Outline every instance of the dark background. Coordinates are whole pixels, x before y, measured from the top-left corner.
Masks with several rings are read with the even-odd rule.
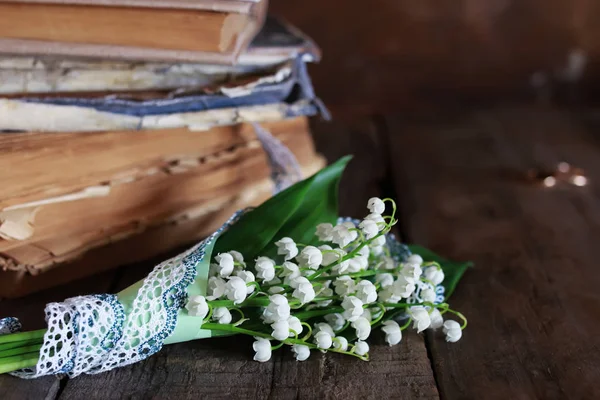
[[[594,88],[598,86],[600,42],[600,2],[592,0],[307,0],[300,1],[270,0],[270,12],[283,17],[297,26],[316,41],[323,51],[322,63],[312,67],[311,72],[317,92],[337,116],[360,113],[411,111],[416,112],[465,105],[469,106],[510,101],[552,100],[561,103],[579,103],[593,100]]]

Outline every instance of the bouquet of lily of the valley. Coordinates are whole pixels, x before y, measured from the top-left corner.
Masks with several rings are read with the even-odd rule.
[[[395,202],[390,199],[371,198],[366,203],[368,211],[362,220],[342,219],[337,214],[337,188],[340,177],[349,158],[344,158],[311,177],[292,186],[253,210],[238,213],[209,238],[183,253],[157,266],[146,278],[115,295],[106,294],[77,297],[46,306],[47,330],[21,332],[18,321],[6,317],[0,323],[0,373],[11,372],[24,378],[52,374],[66,374],[72,377],[84,373],[98,373],[145,359],[160,350],[162,345],[217,336],[242,334],[254,337],[254,359],[263,362],[269,360],[273,350],[288,345],[299,361],[307,359],[313,351],[332,351],[368,360],[368,338],[374,331],[381,330],[390,346],[400,343],[404,329],[441,329],[449,343],[459,340],[466,325],[466,319],[445,302],[468,265],[449,262],[420,247],[400,244],[390,232],[397,220]]]

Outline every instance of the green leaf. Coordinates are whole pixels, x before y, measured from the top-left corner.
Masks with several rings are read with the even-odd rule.
[[[468,268],[473,266],[473,262],[456,262],[447,260],[428,249],[417,245],[407,245],[412,253],[420,255],[425,262],[438,262],[442,268],[445,277],[443,283],[445,290],[445,296],[447,300],[453,292],[460,279]]]
[[[242,253],[247,260],[252,260],[261,255],[274,255],[274,251],[273,242],[285,236],[293,237],[296,242],[307,244],[313,242],[315,224],[323,222],[335,223],[338,216],[338,191],[339,181],[344,170],[351,157],[346,156],[303,181],[299,182],[268,200],[260,206],[244,215],[238,222],[220,237],[215,246],[214,254],[231,250],[236,250]]]

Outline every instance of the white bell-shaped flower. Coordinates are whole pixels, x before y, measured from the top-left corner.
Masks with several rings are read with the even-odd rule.
[[[221,298],[225,293],[226,288],[226,284],[225,280],[217,276],[213,276],[208,279],[207,290],[208,295],[207,296],[207,300],[215,300]]]
[[[444,321],[442,316],[440,312],[437,308],[434,308],[430,313],[430,319],[431,321],[430,328],[435,329],[437,329],[443,326]]]
[[[334,293],[333,289],[328,288],[324,288],[323,290],[322,288],[318,294],[319,297],[331,297],[335,294]],[[320,308],[326,307],[330,305],[331,304],[333,300],[331,299],[327,299],[315,303],[316,306]]]
[[[354,351],[355,354],[362,356],[366,355],[369,351],[369,345],[364,341],[360,341],[360,340],[355,343]]]
[[[275,278],[275,262],[271,259],[267,257],[258,257],[256,260],[255,268],[257,272],[257,277],[265,282],[269,282]]]
[[[384,247],[383,245],[379,245],[377,246],[370,246],[370,248],[371,254],[377,257],[383,255],[384,253]],[[383,238],[383,236],[378,237],[381,238]],[[385,239],[384,240],[385,242]]]
[[[392,270],[396,268],[396,263],[394,259],[390,257],[386,256],[385,256],[383,257],[382,257],[378,265],[378,268],[382,270]]]
[[[290,316],[287,321],[288,322],[290,331],[289,336],[292,337],[296,335],[300,335],[301,334],[303,330],[303,326],[301,322],[298,318],[294,316]]]
[[[357,338],[361,340],[366,340],[369,336],[371,332],[371,327],[370,323],[366,318],[360,317],[351,323],[352,327],[355,329]]]
[[[394,292],[394,286],[392,285],[380,291],[379,290],[378,297],[379,301],[383,303],[391,303],[395,304],[399,302],[402,298],[401,296],[396,296]]]
[[[459,323],[453,320],[446,320],[443,325],[443,331],[446,336],[446,342],[457,342],[462,336],[462,331],[461,327]]]
[[[287,261],[283,263],[282,268],[280,275],[282,277],[287,278],[291,280],[299,276],[300,276],[300,271],[298,265],[292,262],[288,261]]]
[[[244,280],[244,281],[247,285],[247,294],[249,294],[253,293],[255,289],[255,285],[252,285],[254,284],[248,286],[248,283],[254,282],[255,281],[255,277],[253,273],[251,271],[247,270],[242,270],[238,272],[237,271],[236,276],[237,276]]]
[[[327,245],[318,246],[321,251],[323,255],[323,259],[321,264],[324,266],[328,266],[339,261],[341,259],[347,254],[344,250],[340,249],[336,249],[334,250],[331,246]]]
[[[369,304],[375,302],[377,299],[377,291],[375,285],[371,282],[367,280],[361,280],[356,286],[355,296],[361,300],[365,304]]]
[[[301,284],[304,284],[309,283],[310,285],[310,281],[305,277],[303,276],[299,276],[291,280],[287,280],[287,281],[289,285],[290,286],[295,289]]]
[[[284,255],[284,260],[290,260],[298,255],[298,249],[296,244],[292,238],[285,237],[274,243],[277,247],[277,255]]]
[[[371,310],[367,308],[365,308],[362,313],[361,318],[365,318],[366,319],[370,322],[374,319],[373,318]]]
[[[387,343],[391,346],[398,344],[402,338],[402,332],[398,323],[392,320],[384,321],[383,324],[382,330],[385,334],[385,339]]]
[[[346,338],[342,336],[338,336],[333,339],[333,346],[336,350],[341,351],[347,351],[348,347],[348,342]]]
[[[270,360],[272,353],[271,344],[268,339],[261,338],[257,338],[253,344],[253,348],[255,352],[254,361],[264,362]]]
[[[428,288],[421,290],[420,295],[420,296],[423,302],[434,303],[436,298],[436,294],[434,290],[430,288]]]
[[[343,260],[332,268],[332,273],[336,275],[341,275],[345,273],[349,273],[350,264],[350,260]]]
[[[367,269],[368,267],[368,259],[364,257],[358,256],[356,256],[348,260],[349,264],[347,270],[348,273],[356,273]]]
[[[186,305],[186,309],[189,315],[197,317],[204,319],[209,311],[209,307],[204,296],[198,295],[190,297]]]
[[[333,226],[331,223],[322,223],[317,225],[316,230],[316,235],[319,239],[319,240],[324,242],[328,242],[332,240],[332,236]]]
[[[379,231],[381,231],[386,225],[385,221],[382,215],[380,214],[375,213],[371,213],[365,217],[365,220],[371,220],[377,224]]]
[[[309,358],[310,354],[310,349],[309,347],[305,345],[296,344],[292,346],[292,350],[297,361],[304,361]]]
[[[401,275],[394,283],[392,287],[393,287],[393,292],[395,296],[399,297],[406,298],[410,297],[415,290],[416,287],[412,278],[407,278]]]
[[[331,314],[327,314],[324,318],[327,322],[332,328],[334,332],[339,330],[342,329],[346,322],[341,313],[333,313]]]
[[[381,274],[377,274],[375,278],[376,282],[380,284],[381,288],[385,288],[390,287],[392,286],[394,282],[394,278],[392,274],[390,273],[383,273]]]
[[[366,219],[362,221],[361,221],[359,225],[359,227],[363,233],[364,236],[366,240],[369,240],[373,238],[379,233],[379,229],[377,223],[374,221],[370,219]]]
[[[300,253],[297,259],[301,267],[308,268],[315,270],[319,268],[323,260],[323,255],[320,250],[316,247],[312,246],[305,246]]]
[[[314,339],[316,344],[318,348],[325,350],[330,348],[332,345],[333,341],[332,336],[328,333],[324,331],[319,331],[314,335]]]
[[[275,322],[271,324],[271,329],[272,327],[273,331],[271,335],[274,339],[281,341],[282,341],[286,340],[289,336],[289,331],[290,329],[289,324],[287,320],[281,320]]]
[[[356,289],[356,284],[354,280],[350,276],[345,275],[343,276],[337,277],[333,283],[334,289],[336,294],[340,296],[345,296],[354,293]]]
[[[343,223],[335,226],[332,231],[332,242],[343,248],[354,241],[358,238],[358,233],[356,232],[355,227],[352,223]]]
[[[368,246],[366,245],[362,245],[358,250],[358,251],[357,255],[364,258],[368,260],[368,259],[370,255],[370,250]]]
[[[293,297],[297,299],[303,304],[311,302],[316,296],[314,288],[308,279],[304,277],[299,277],[294,280],[297,284],[295,289],[292,294]],[[298,283],[298,280],[302,278],[302,282]]]
[[[270,296],[269,297],[269,304],[263,312],[263,319],[266,323],[270,324],[282,320],[287,320],[290,316],[290,312],[291,310],[287,299],[284,295],[280,294],[275,294]]]
[[[424,277],[434,285],[438,285],[442,283],[444,279],[445,278],[444,273],[439,267],[435,266],[431,266],[431,267],[426,268],[424,272]]]
[[[408,257],[407,256],[406,262],[409,263],[413,264],[422,265],[423,261],[423,259],[420,255],[416,254],[413,254]]]
[[[245,282],[242,278],[234,276],[229,278],[225,288],[225,294],[229,300],[233,301],[235,305],[243,302],[246,298],[247,294],[247,287]]]
[[[226,307],[216,307],[213,312],[212,319],[218,321],[219,324],[230,324],[232,320],[232,316],[228,308]]]
[[[382,235],[375,238],[371,241],[369,245],[371,247],[371,251],[373,254],[374,248],[384,246],[386,243],[386,239],[384,235]]]
[[[422,269],[421,269],[420,265],[411,263],[404,263],[401,270],[400,274],[406,278],[408,278],[414,280],[419,280],[422,273]]]
[[[233,250],[227,252],[233,257],[234,261],[240,264],[245,267],[244,257],[243,256],[240,252]]]
[[[331,337],[335,336],[334,330],[332,326],[327,323],[323,322],[319,322],[321,323],[316,323],[313,329],[313,334],[315,334],[322,331],[328,333]]]
[[[218,264],[217,267],[218,274],[222,277],[227,277],[231,275],[234,269],[234,260],[232,255],[228,253],[221,253],[214,257]]]
[[[426,329],[431,325],[431,321],[430,316],[428,311],[425,307],[421,306],[414,306],[409,308],[409,313],[410,317],[414,320],[413,328],[419,333]]]
[[[379,198],[377,197],[373,197],[369,199],[367,203],[367,207],[371,213],[379,214],[383,214],[385,210],[385,205],[383,201]]]
[[[344,311],[342,315],[348,321],[352,322],[359,318],[363,313],[363,304],[361,300],[354,296],[348,296],[343,299],[342,304]]]

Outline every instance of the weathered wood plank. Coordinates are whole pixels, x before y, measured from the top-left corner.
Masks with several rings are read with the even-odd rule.
[[[394,118],[387,119],[391,137],[396,189],[402,193],[401,216],[410,240],[427,246],[451,258],[475,261],[475,268],[467,272],[450,303],[469,317],[469,325],[460,343],[446,345],[440,332],[426,336],[441,396],[449,398],[599,398],[600,358],[600,303],[598,263],[598,244],[600,240],[600,145],[587,130],[568,114],[554,110],[510,109],[474,113],[470,115],[420,123]],[[582,188],[563,184],[549,189],[528,183],[524,178],[528,169],[535,166],[551,167],[563,160],[585,168],[592,185]]]
[[[285,399],[290,398],[437,398],[438,394],[423,338],[414,334],[407,334],[402,345],[390,348],[376,335],[371,347],[371,361],[367,363],[348,357],[315,353],[305,362],[296,362],[289,349],[277,350],[267,364],[253,361],[252,339],[248,337],[210,339],[167,346],[159,353],[143,362],[100,375],[79,377],[70,381],[62,393],[59,399],[99,398],[179,398],[183,399],[220,398],[252,399],[257,398]],[[341,185],[340,196],[342,214],[360,217],[366,214],[366,197],[380,195],[386,172],[384,152],[376,127],[370,120],[361,122],[329,124],[313,123],[317,148],[331,161],[350,153],[356,154]],[[117,290],[144,276],[154,263],[129,267],[121,278]]]
[[[366,362],[347,356],[332,353],[324,354],[313,353],[308,361],[300,362],[295,361],[291,352],[286,349],[275,357],[273,385],[269,398],[276,399],[439,399],[438,393],[423,338],[415,333],[407,333],[399,346],[390,347],[385,343],[380,332],[376,332],[369,338],[370,350],[370,361]]]
[[[104,293],[108,291],[115,277],[116,271],[113,270],[96,276],[73,282],[67,285],[60,286],[19,299],[0,300],[0,317],[13,316],[19,318],[25,330],[35,330],[45,327],[44,318],[44,308],[47,303],[55,301],[61,301],[68,297],[96,293]],[[0,396],[3,400],[48,399],[55,399],[61,389],[61,380],[55,377],[45,377],[33,380],[25,380],[7,375],[0,375]],[[68,382],[62,381],[63,386]]]

